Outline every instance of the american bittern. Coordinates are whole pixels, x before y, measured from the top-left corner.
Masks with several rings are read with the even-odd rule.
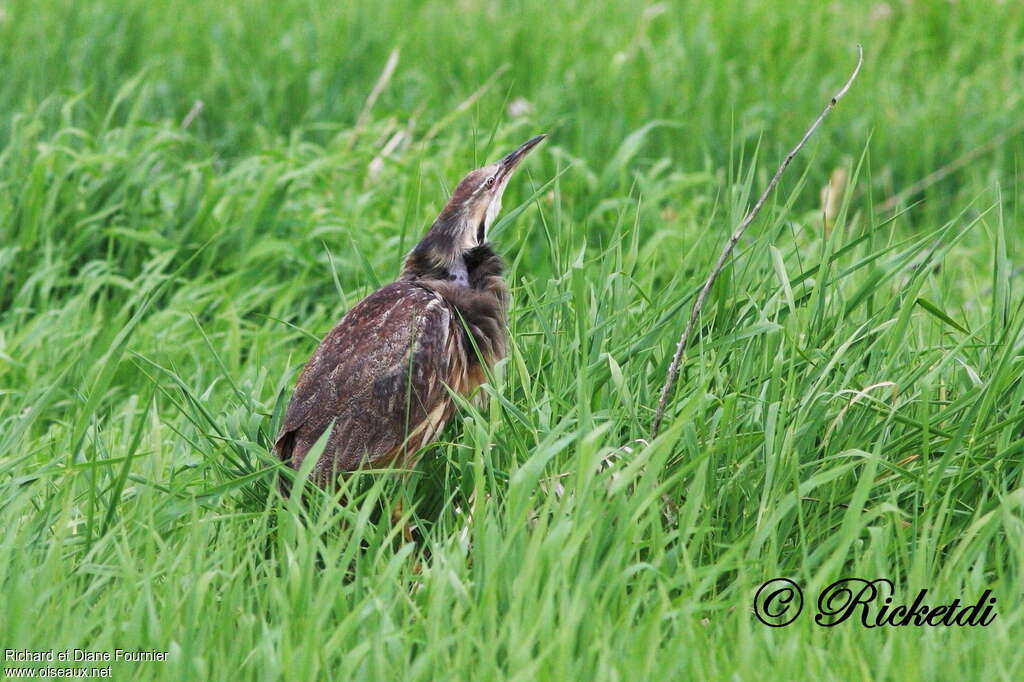
[[[448,202],[420,242],[408,253],[398,280],[374,292],[354,306],[325,337],[302,370],[275,444],[278,456],[296,470],[329,426],[333,425],[322,453],[310,472],[310,480],[327,488],[342,474],[361,468],[412,467],[419,449],[436,438],[456,409],[448,389],[466,397],[484,380],[485,370],[504,356],[506,347],[505,314],[507,293],[502,278],[503,264],[486,240],[500,208],[502,196],[514,168],[545,136],[536,136],[496,162],[473,171],[461,180]]]

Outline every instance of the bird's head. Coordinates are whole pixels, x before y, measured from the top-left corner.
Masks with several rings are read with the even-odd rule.
[[[527,141],[514,150],[495,162],[470,172],[459,182],[446,205],[421,241],[414,247],[406,261],[405,275],[423,275],[433,271],[446,270],[461,260],[462,255],[486,242],[488,231],[493,225],[500,210],[503,193],[514,170],[526,155],[544,139],[546,135],[538,135]]]

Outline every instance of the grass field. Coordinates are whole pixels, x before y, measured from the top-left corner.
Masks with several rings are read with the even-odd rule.
[[[1021,307],[1024,5],[1014,2],[720,2],[716,3],[494,2],[67,2],[2,0],[0,12],[0,648],[166,651],[166,662],[112,663],[114,679],[938,679],[1020,679],[1024,589],[1024,311]],[[301,364],[338,317],[395,272],[461,175],[541,131],[551,136],[512,181],[494,241],[510,264],[512,350],[484,390],[492,397],[482,409],[465,405],[413,474],[362,474],[347,505],[313,504],[308,512],[278,496],[269,445]],[[892,579],[901,603],[925,587],[936,604],[993,591],[999,616],[986,628],[817,626],[812,616],[818,591],[848,576]],[[693,297],[731,229],[853,66],[858,42],[866,54],[862,75],[787,173],[711,293],[657,440],[646,440],[660,386]],[[805,587],[805,612],[789,627],[766,628],[750,612],[758,585],[785,576]],[[379,514],[401,498],[422,538],[411,545]],[[843,172],[849,180],[824,211],[821,188]]]

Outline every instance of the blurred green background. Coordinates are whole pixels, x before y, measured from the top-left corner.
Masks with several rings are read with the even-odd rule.
[[[514,678],[971,678],[1017,678],[1024,560],[1020,277],[1024,6],[1018,2],[537,2],[62,2],[0,1],[0,522],[5,528],[0,565],[0,647],[168,650],[169,662],[116,666],[115,679]],[[487,407],[465,406],[414,475],[373,477],[351,502],[304,511],[276,497],[268,446],[297,371],[318,340],[355,301],[389,279],[463,173],[543,131],[550,137],[512,182],[494,241],[510,263],[512,352],[487,388]],[[845,575],[892,578],[908,601],[921,586],[944,601],[995,590],[1001,615],[988,629],[816,628],[810,615],[814,589]],[[659,387],[693,295],[728,235],[781,160],[853,68],[859,43],[866,59],[858,80],[789,170],[709,298],[658,441],[646,441]],[[808,607],[796,625],[770,630],[749,616],[756,585],[781,575],[807,586]],[[376,515],[402,497],[422,539],[406,546]]]

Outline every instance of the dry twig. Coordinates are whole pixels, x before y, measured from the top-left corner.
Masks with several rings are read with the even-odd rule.
[[[738,241],[760,211],[772,191],[789,165],[828,114],[846,93],[859,73],[863,60],[863,49],[858,45],[858,58],[854,70],[841,88],[830,100],[793,149],[786,155],[770,181],[753,206],[735,229],[694,301],[689,318],[677,344],[673,358],[668,369],[651,428],[651,439],[657,435],[663,418],[668,398],[677,377],[681,358],[703,304],[713,284],[723,269],[728,258]]]

